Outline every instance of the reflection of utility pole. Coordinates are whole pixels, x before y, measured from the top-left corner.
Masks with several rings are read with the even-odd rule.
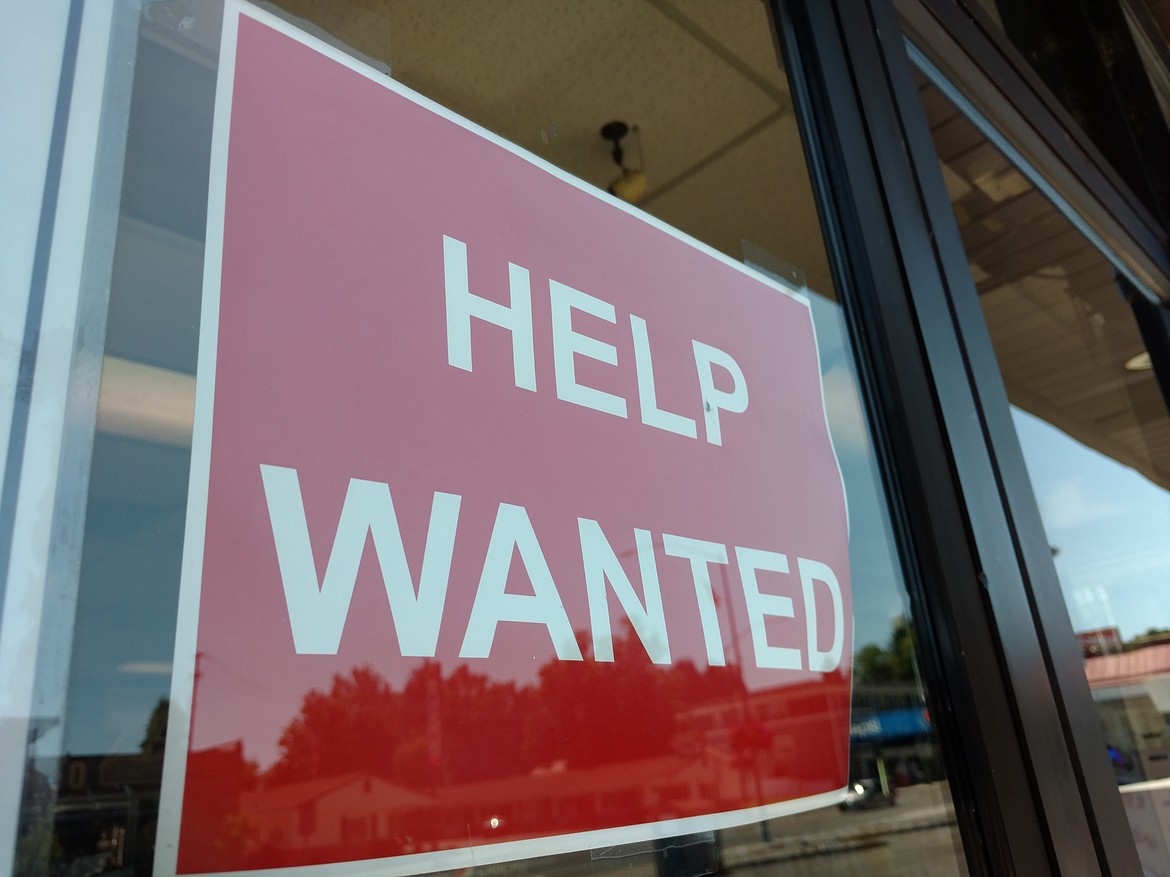
[[[751,772],[754,782],[757,805],[762,807],[764,800],[758,756],[757,739],[753,733],[749,733],[753,727],[744,677],[744,667],[740,642],[740,633],[736,621],[733,603],[731,599],[727,564],[721,564],[720,569],[723,588],[723,597],[727,610],[729,623],[732,634],[732,644],[735,663],[739,673],[740,687],[741,724],[747,737],[747,749],[750,753],[751,763]],[[766,818],[759,822],[761,841],[771,842],[770,830]],[[741,767],[741,795],[743,788],[743,775]]]
[[[188,741],[188,749],[193,748],[194,742],[195,721],[196,711],[196,703],[200,679],[202,674],[201,667],[202,659],[205,654],[201,651],[197,651],[195,655],[190,714],[190,738]]]
[[[736,665],[740,670],[742,680],[743,665],[739,632],[736,621],[733,604],[730,598],[730,590],[727,571],[727,564],[720,564],[724,601],[727,608],[730,628],[733,634],[732,643]]]
[[[432,794],[436,794],[439,785],[445,781],[442,768],[442,717],[441,713],[442,675],[441,667],[436,665],[434,675],[428,675],[425,694],[425,704],[427,731],[427,744]]]

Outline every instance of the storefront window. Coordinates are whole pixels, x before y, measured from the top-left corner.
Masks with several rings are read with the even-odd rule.
[[[1014,421],[1072,623],[1083,652],[1085,673],[1100,715],[1108,750],[1099,755],[1112,763],[1146,873],[1164,874],[1170,866],[1170,841],[1159,815],[1167,807],[1166,781],[1170,776],[1170,731],[1165,686],[1170,674],[1170,605],[1166,602],[1170,555],[1164,536],[1170,517],[1170,418],[1133,310],[1134,297],[1144,295],[935,87],[921,80],[922,96],[975,284],[1010,401]]]
[[[822,240],[788,88],[762,3],[479,4],[287,2],[278,11],[192,0],[145,4],[134,54],[134,85],[73,631],[61,715],[42,716],[29,745],[16,857],[18,874],[203,873],[320,866],[320,873],[655,871],[660,874],[966,874],[941,754],[915,659],[915,630],[842,306]],[[504,362],[508,386],[450,391],[422,359],[434,328],[415,296],[434,277],[444,376],[470,380]],[[220,450],[263,433],[280,449],[238,471]],[[451,219],[429,268],[410,268],[435,214]],[[842,551],[837,571],[781,534],[786,526]],[[771,328],[811,317],[802,361]],[[771,412],[744,451],[735,414]],[[445,590],[452,614],[431,627],[423,603]],[[460,360],[452,315],[463,305],[472,340]],[[685,360],[696,402],[663,375]],[[804,371],[820,409],[799,421]],[[343,591],[347,562],[352,596],[339,617],[325,597]],[[296,554],[308,550],[308,587],[295,591]],[[658,430],[645,448],[614,429]],[[393,591],[390,569],[400,555],[408,590]],[[324,477],[308,467],[332,454],[340,462]],[[223,418],[230,409],[251,425],[234,433]],[[727,353],[758,330],[766,343]],[[536,512],[566,508],[567,526]],[[287,400],[312,406],[291,418]]]

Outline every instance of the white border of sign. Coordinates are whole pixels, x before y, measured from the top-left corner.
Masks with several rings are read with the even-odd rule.
[[[525,160],[548,173],[665,232],[705,254],[802,303],[812,316],[807,296],[733,260],[701,242],[611,196],[420,95],[328,43],[302,31],[280,17],[240,0],[226,0],[214,108],[202,301],[190,477],[168,729],[153,874],[160,877],[176,875],[179,833],[197,658],[197,636],[211,457],[211,433],[216,368],[229,135],[239,19],[244,14]],[[844,789],[749,809],[549,837],[358,861],[267,869],[262,872],[283,877],[321,877],[392,877],[465,868],[660,839],[743,825],[833,805],[842,800]],[[216,872],[208,877],[242,877],[259,871]],[[844,480],[834,447],[834,457],[844,496]]]

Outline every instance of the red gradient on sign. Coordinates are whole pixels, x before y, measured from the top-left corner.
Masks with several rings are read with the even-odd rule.
[[[813,330],[805,304],[285,35],[243,15],[240,20],[231,119],[210,472],[194,698],[179,847],[180,873],[266,868],[402,855],[722,813],[833,791],[847,782],[852,623],[844,494],[824,419]],[[388,484],[412,575],[418,582],[434,492],[461,496],[448,588],[434,658],[402,658],[373,542],[367,541],[337,655],[296,654],[260,466],[296,468],[319,580],[325,572],[350,478]],[[499,504],[525,508],[584,660],[558,661],[548,629],[539,623],[501,622],[488,658],[459,658]],[[807,669],[808,632],[797,558],[831,566],[844,595],[842,661],[832,673],[758,668],[735,546],[784,554],[791,573],[759,572],[759,590],[793,598],[793,616],[767,619],[768,644],[800,650]],[[577,518],[595,519],[643,599],[633,531],[651,532],[672,662],[654,665],[610,592],[614,662],[595,660]],[[470,290],[507,304],[510,261],[530,272],[537,390],[515,386],[510,333],[480,320],[472,320],[473,371],[448,365],[443,236],[466,243]],[[557,398],[548,282],[568,285],[615,306],[616,322],[577,312],[573,328],[616,347],[617,366],[577,355],[577,382],[627,400],[626,419]],[[729,353],[742,370],[750,392],[747,411],[721,415],[722,445],[706,442],[692,339]],[[664,551],[665,533],[723,545],[731,562],[709,567],[726,666],[710,666],[690,562]],[[697,439],[646,426],[640,416],[630,314],[646,320],[658,407],[696,421]],[[823,588],[816,590],[817,644],[832,642],[834,609]],[[508,593],[534,593],[518,554],[513,556]]]

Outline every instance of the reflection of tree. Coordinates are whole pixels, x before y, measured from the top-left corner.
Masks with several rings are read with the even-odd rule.
[[[267,775],[268,780],[275,782],[344,773],[365,762],[363,752],[395,752],[398,734],[397,698],[383,679],[368,667],[355,668],[348,677],[335,676],[328,694],[312,690],[304,697],[300,712],[285,729],[280,738],[281,757]]]
[[[247,817],[236,812],[235,805],[224,809],[223,802],[238,802],[242,794],[257,787],[259,773],[256,763],[244,756],[243,744],[238,741],[189,752],[184,792],[184,830],[183,869],[200,872],[218,870],[217,863],[225,858],[242,855],[253,839],[253,826]]]
[[[253,782],[239,742],[189,754],[179,861],[183,873],[246,870],[387,857],[458,846],[646,823],[739,809],[839,787],[847,777],[850,678],[844,670],[747,692],[740,667],[698,667],[690,661],[655,666],[629,624],[613,641],[614,661],[600,661],[590,654],[588,636],[578,635],[584,661],[548,661],[525,683],[491,678],[473,661],[446,666],[432,660],[418,662],[403,682],[393,687],[370,665],[336,674],[326,688],[308,692],[279,737],[279,758]]]
[[[866,684],[884,684],[915,681],[914,659],[915,641],[909,619],[905,616],[900,616],[893,620],[890,636],[885,647],[872,643],[859,650],[854,659],[853,671],[856,682]]]
[[[1161,645],[1170,642],[1170,629],[1156,626],[1148,628],[1144,633],[1138,635],[1131,639],[1124,642],[1122,646],[1123,651],[1134,651],[1152,645]]]
[[[640,642],[628,629],[614,641],[615,662],[553,660],[541,667],[534,685],[495,681],[462,665],[444,677],[439,664],[427,661],[412,672],[401,691],[394,691],[372,667],[364,666],[334,677],[328,692],[309,691],[297,716],[286,726],[279,740],[280,757],[264,776],[266,785],[373,770],[397,783],[422,789],[441,783],[463,783],[529,773],[535,768],[557,764],[578,769],[670,752],[678,714],[708,700],[735,697],[743,691],[738,667],[699,669],[687,660],[668,667],[653,665]],[[380,765],[371,765],[370,753],[382,756]]]
[[[169,699],[163,696],[155,706],[148,720],[140,746],[142,754],[149,756],[161,755],[165,748],[169,708]]]

